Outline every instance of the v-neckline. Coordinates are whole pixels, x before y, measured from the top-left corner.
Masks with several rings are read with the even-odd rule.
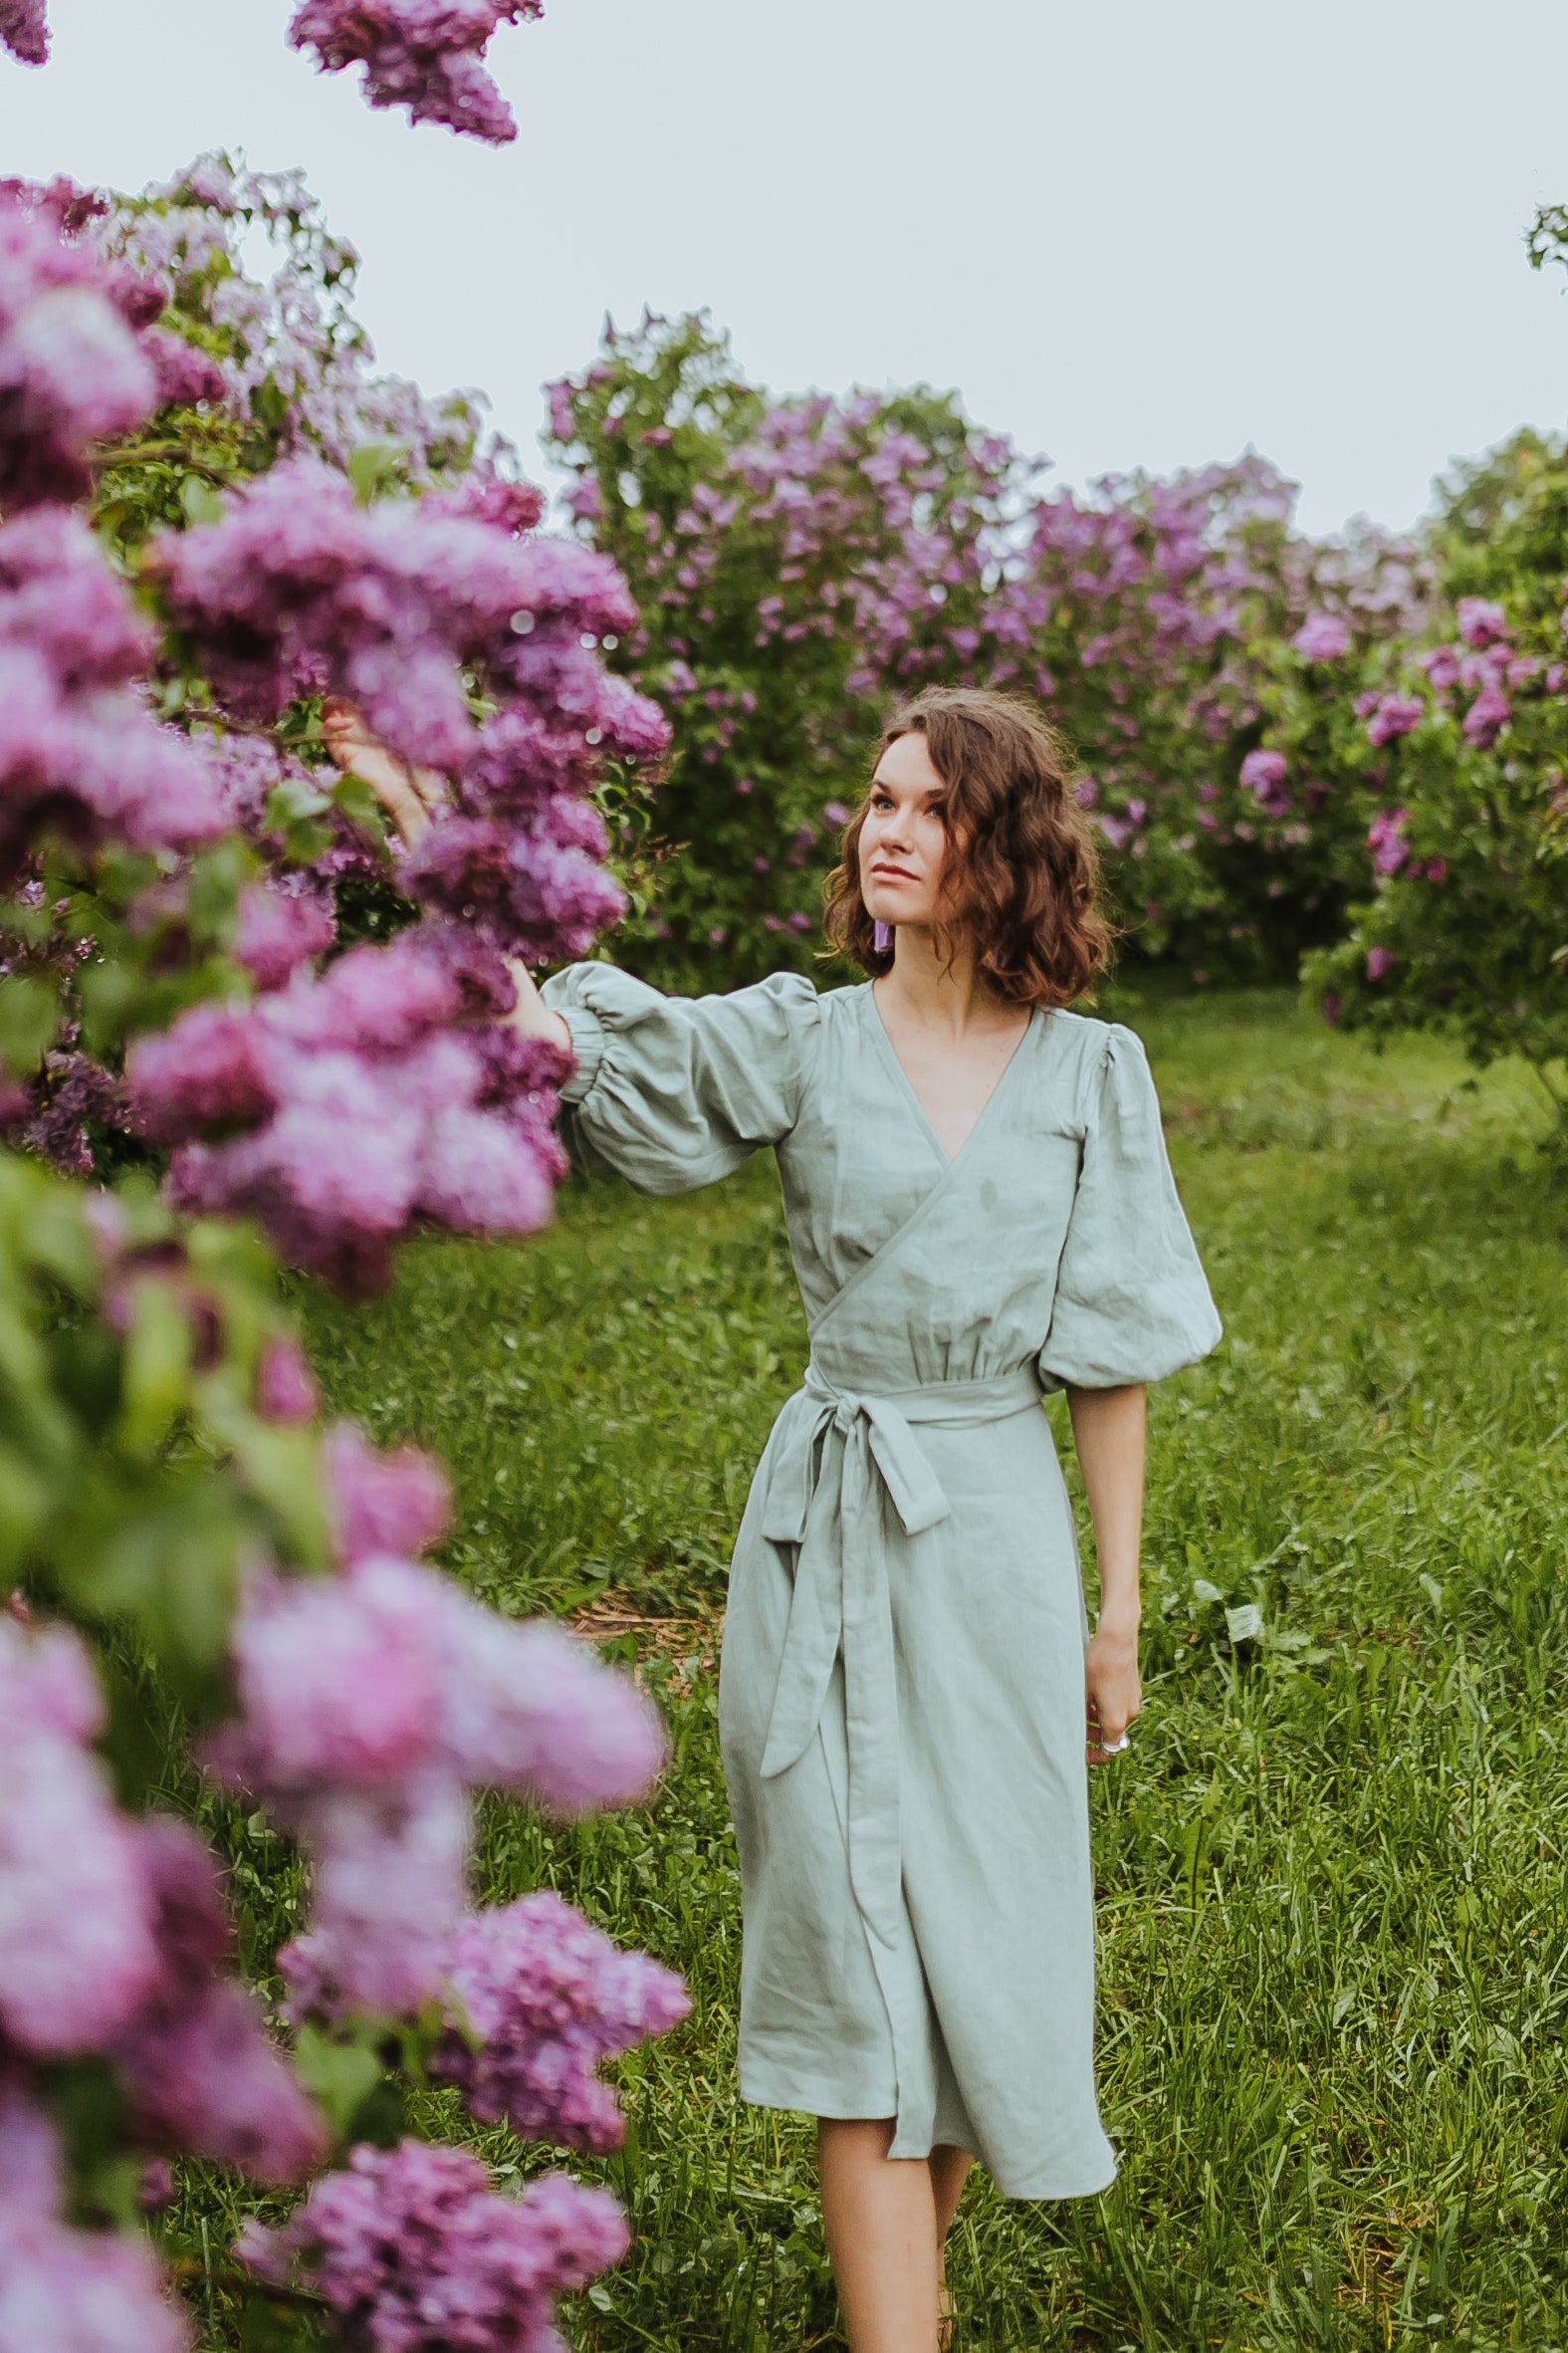
[[[1040,1010],[1034,1007],[1009,1056],[957,1152],[949,1154],[895,1047],[876,1002],[873,983],[867,981],[864,986],[873,1028],[884,1054],[947,1173],[957,1168],[967,1154],[1005,1088],[1034,1031]]]

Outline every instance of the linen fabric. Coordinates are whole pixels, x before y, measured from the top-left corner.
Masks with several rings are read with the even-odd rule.
[[[1221,1327],[1172,1180],[1143,1048],[1125,1027],[1037,1010],[961,1152],[948,1158],[899,1063],[868,985],[823,994],[793,974],[725,996],[670,1000],[615,968],[587,963],[558,974],[543,993],[568,1023],[577,1063],[561,1125],[575,1163],[662,1194],[704,1185],[773,1146],[812,1350],[804,1385],[784,1406],[759,1467],[734,1550],[721,1668],[721,1741],[743,1875],[740,2084],[748,2100],[832,2117],[895,2118],[892,2155],[921,2158],[940,2143],[972,2150],[1011,2198],[1070,2197],[1102,2190],[1115,2176],[1092,2079],[1093,1929],[1084,1754],[1083,1602],[1072,1519],[1040,1391],[1153,1381],[1213,1348]]]

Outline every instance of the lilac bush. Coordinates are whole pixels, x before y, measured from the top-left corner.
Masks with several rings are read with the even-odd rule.
[[[1355,700],[1374,796],[1366,836],[1368,875],[1346,939],[1311,959],[1307,983],[1332,1021],[1382,1034],[1417,1026],[1455,1031],[1477,1062],[1516,1053],[1533,1072],[1554,1113],[1558,1149],[1568,1132],[1568,613],[1563,585],[1568,572],[1568,473],[1561,448],[1526,434],[1454,481],[1434,537],[1442,560],[1441,590],[1424,631],[1389,650]]]
[[[92,1188],[0,1151],[0,1294],[7,1300],[0,1635],[0,2349],[162,2350],[188,2341],[144,2239],[175,2190],[169,2161],[200,2158],[285,2189],[384,2128],[387,2050],[421,2072],[461,2032],[475,1791],[492,1789],[563,1812],[641,1797],[663,1757],[657,1713],[560,1629],[504,1620],[419,1557],[445,1532],[450,1501],[437,1466],[317,1425],[321,1403],[256,1234],[352,1294],[377,1289],[417,1225],[519,1235],[543,1223],[563,1164],[552,1127],[567,1058],[513,1031],[510,955],[580,953],[622,905],[593,799],[606,765],[655,755],[665,723],[602,658],[636,614],[606,558],[537,534],[543,505],[464,401],[437,403],[377,376],[341,294],[353,271],[296,181],[253,179],[214,157],[129,206],[59,186],[0,191],[0,1126]],[[477,2160],[408,2143],[327,2174],[275,2245],[301,2254],[373,2206],[429,2257],[424,2278],[367,2285],[346,2238],[304,2301],[356,2343],[552,2344],[554,2297],[620,2254],[626,2234],[613,2200],[554,2179],[520,2202],[496,2199]],[[496,2016],[496,2069],[561,2091],[517,2120],[570,2144],[611,2135],[614,2098],[592,2068],[682,2013],[675,1982],[578,1925],[584,1969],[567,1990],[556,1912],[534,1923],[533,2000]],[[231,1838],[232,1793],[299,1847],[309,1888],[301,1932],[277,1959],[290,2009],[275,2016],[239,1976],[222,1866],[197,1821]],[[399,748],[450,779],[417,856],[392,841],[366,791],[325,766],[321,695],[348,691]],[[260,226],[284,257],[269,287],[239,268],[240,241]],[[472,26],[419,19],[473,63]],[[532,1932],[508,1914],[505,1948],[527,1974]]]
[[[1294,489],[1256,458],[1173,476],[1109,478],[1082,494],[1049,487],[1039,466],[931,391],[772,400],[744,380],[705,320],[646,320],[632,333],[610,332],[594,365],[552,388],[550,435],[577,479],[569,501],[583,536],[616,558],[642,614],[613,659],[668,712],[676,748],[656,820],[679,853],[658,864],[620,952],[652,977],[686,988],[739,980],[814,954],[821,880],[891,698],[932,682],[989,684],[1043,700],[1082,761],[1081,795],[1101,827],[1117,904],[1137,948],[1222,969],[1290,971],[1302,942],[1330,937],[1360,876],[1365,796],[1320,741],[1334,672],[1411,625],[1425,587],[1416,553],[1373,534],[1317,545],[1292,528]],[[1290,726],[1303,758],[1281,770],[1251,762],[1266,728]]]

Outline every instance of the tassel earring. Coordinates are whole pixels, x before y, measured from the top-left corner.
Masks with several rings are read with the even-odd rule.
[[[874,952],[879,956],[889,954],[893,943],[893,927],[885,921],[877,920],[874,924]]]

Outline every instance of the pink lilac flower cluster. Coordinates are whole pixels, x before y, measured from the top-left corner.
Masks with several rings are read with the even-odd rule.
[[[12,513],[31,504],[80,498],[92,486],[87,456],[92,444],[123,434],[171,399],[192,402],[222,393],[222,382],[209,360],[156,324],[169,296],[166,281],[107,261],[74,233],[98,207],[69,186],[39,190],[13,181],[0,183],[0,507]]]
[[[329,690],[355,703],[372,731],[408,761],[446,772],[454,781],[454,800],[401,870],[405,888],[506,951],[532,960],[580,954],[625,903],[602,869],[607,837],[584,797],[606,755],[645,759],[663,749],[668,733],[658,709],[603,666],[600,646],[635,624],[635,610],[611,562],[571,542],[519,536],[533,505],[518,486],[490,476],[475,493],[361,508],[345,481],[318,463],[301,459],[276,468],[233,503],[223,521],[164,542],[161,557],[171,613],[199,647],[216,690],[234,712],[269,722],[295,694]],[[501,707],[481,730],[469,718],[466,672],[477,667]]]
[[[394,1248],[421,1218],[473,1232],[527,1233],[545,1223],[563,1163],[550,1124],[564,1058],[490,1022],[459,1026],[481,990],[480,1010],[492,1015],[509,981],[462,954],[463,944],[415,931],[382,948],[362,944],[342,956],[320,978],[304,972],[251,1006],[206,1003],[188,1010],[164,1033],[138,1041],[126,1062],[131,1108],[146,1135],[177,1147],[168,1184],[175,1205],[193,1213],[248,1214],[260,1219],[291,1263],[314,1269],[354,1296],[384,1288]]]
[[[91,1745],[104,1723],[103,1702],[85,1649],[73,1632],[53,1627],[33,1633],[0,1612],[0,2043],[44,2059],[102,2045],[127,2022],[155,1986],[159,1966],[136,1827],[115,1805],[103,1767]]]
[[[301,2181],[327,2152],[323,2122],[265,2033],[254,1997],[227,1973],[233,1950],[212,1859],[192,1830],[167,1816],[138,1821],[118,1811],[92,1744],[104,1725],[103,1700],[82,1642],[66,1628],[31,1629],[0,1613],[0,2348],[66,2346],[101,2353],[183,2346],[186,2333],[158,2292],[148,2250],[124,2239],[65,2228],[54,2126],[29,2089],[33,2065],[95,2051],[114,2063],[140,2145],[198,2154],[279,2184]]]
[[[133,688],[150,652],[150,634],[85,524],[67,509],[45,505],[0,525],[0,880],[13,877],[42,829],[51,828],[82,844],[117,840],[142,848],[189,847],[222,831],[223,814],[201,758],[182,736],[153,722]]]
[[[281,1956],[296,2009],[415,2009],[442,1984],[462,1910],[471,1830],[470,1788],[498,1786],[562,1812],[634,1799],[648,1788],[663,1757],[658,1718],[637,1692],[553,1624],[511,1622],[478,1605],[455,1584],[409,1558],[439,1535],[447,1509],[440,1474],[419,1456],[378,1457],[349,1429],[332,1435],[325,1458],[342,1573],[331,1578],[283,1578],[263,1568],[251,1573],[231,1638],[239,1713],[208,1745],[209,1770],[262,1800],[305,1845],[313,1862],[314,1906],[310,1931]]]
[[[137,2130],[142,2139],[235,2166],[260,2181],[286,2185],[302,2180],[327,2154],[326,2127],[287,2063],[264,2034],[255,1996],[228,1973],[234,1941],[223,1911],[215,1861],[192,1829],[169,1818],[155,1816],[139,1827],[139,1855],[158,1960],[154,1982],[124,2026],[105,2043],[125,2081]]]
[[[1354,640],[1348,621],[1340,614],[1320,611],[1310,614],[1291,639],[1292,648],[1309,662],[1324,663],[1338,660],[1348,653]]]
[[[61,2219],[66,2194],[59,2134],[52,2118],[15,2077],[0,2070],[0,2353],[184,2353],[192,2340],[182,2314],[161,2286],[152,2252],[144,2240],[108,2232],[75,2230]]]
[[[358,262],[353,249],[332,234],[299,172],[259,173],[235,168],[225,156],[207,154],[139,199],[113,199],[84,233],[107,260],[168,285],[180,317],[198,324],[220,377],[217,395],[231,414],[253,428],[259,413],[274,419],[278,446],[285,452],[313,449],[341,470],[367,441],[396,445],[405,479],[423,485],[478,456],[486,437],[479,403],[467,393],[428,398],[415,383],[377,371],[373,347],[348,308]],[[484,459],[490,473],[511,454],[504,442],[492,441]],[[266,257],[267,277],[254,274],[257,254]]]
[[[353,64],[363,67],[365,100],[374,108],[407,107],[413,121],[432,121],[493,143],[505,143],[517,137],[516,119],[481,59],[499,25],[539,19],[543,0],[303,0],[290,26],[289,39],[295,48],[315,50],[323,71],[339,71]]]
[[[1367,738],[1375,747],[1380,748],[1415,730],[1426,716],[1426,706],[1419,697],[1388,693],[1376,698],[1366,721]]]
[[[1290,796],[1286,786],[1288,764],[1284,755],[1276,750],[1256,749],[1244,756],[1239,773],[1242,786],[1251,792],[1264,812],[1272,816],[1283,816],[1290,808]]]
[[[1456,637],[1431,647],[1417,657],[1434,710],[1458,714],[1461,735],[1476,751],[1490,752],[1513,716],[1519,696],[1560,693],[1568,682],[1568,662],[1548,662],[1538,654],[1519,651],[1506,611],[1499,601],[1472,595],[1459,598],[1455,611]],[[1357,703],[1373,744],[1381,745],[1411,731],[1428,715],[1429,703],[1419,694],[1369,696]]]
[[[1409,822],[1409,813],[1403,809],[1379,812],[1370,826],[1367,841],[1374,869],[1378,874],[1386,876],[1397,874],[1407,866],[1411,854],[1406,832]]]
[[[517,2199],[497,2195],[481,2162],[468,2152],[406,2140],[390,2151],[358,2147],[344,2170],[328,2175],[281,2231],[248,2224],[237,2250],[264,2276],[285,2285],[303,2281],[330,2305],[346,2341],[371,2353],[561,2353],[552,2311],[555,2296],[581,2287],[625,2252],[629,2234],[613,2197],[560,2175],[545,2175]]]
[[[36,66],[46,64],[50,52],[50,33],[45,0],[0,0],[0,44],[21,62]]]
[[[503,1907],[468,1914],[457,1931],[444,1976],[460,2006],[462,2026],[450,2029],[433,2058],[434,2074],[459,2086],[471,2111],[484,2121],[506,2121],[519,2136],[599,2152],[620,2146],[625,2122],[613,2091],[596,2076],[598,2063],[675,2024],[689,2012],[690,1999],[681,1979],[641,1953],[620,1950],[557,1895],[545,1890]]]

